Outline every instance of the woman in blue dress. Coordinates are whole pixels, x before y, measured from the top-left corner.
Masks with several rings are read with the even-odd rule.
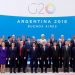
[[[5,73],[5,66],[8,55],[8,50],[5,46],[5,42],[2,42],[2,47],[0,47],[0,59],[1,69],[1,73]]]

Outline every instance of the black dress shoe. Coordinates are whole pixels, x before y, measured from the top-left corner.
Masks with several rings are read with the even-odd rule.
[[[47,71],[44,72],[47,73]]]
[[[26,71],[23,71],[23,73],[26,73]]]
[[[37,73],[37,71],[34,72]]]
[[[58,73],[58,71],[55,72]]]
[[[30,72],[33,73],[33,71]]]
[[[43,73],[43,71],[40,72]]]
[[[14,73],[16,73],[15,71]]]
[[[55,73],[55,71],[52,72]]]
[[[10,73],[12,73],[11,71]]]

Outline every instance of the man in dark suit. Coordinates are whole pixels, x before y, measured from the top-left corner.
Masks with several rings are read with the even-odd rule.
[[[36,47],[38,48],[38,60],[36,61],[39,61],[39,64],[37,64],[37,67],[41,67],[41,63],[39,58],[40,58],[41,47],[40,40],[39,38],[37,41]]]
[[[33,47],[32,45],[30,52],[31,64],[31,73],[33,73],[33,68],[35,64],[35,73],[37,73],[37,65],[38,61],[37,63],[38,57],[38,48],[37,48],[35,43],[33,43]]]
[[[27,37],[28,39],[29,40],[25,42],[25,44],[27,52],[27,55],[26,58],[27,56],[26,60],[28,60],[28,55],[30,58],[30,49],[32,44],[30,40],[30,37]]]
[[[9,36],[8,39],[8,41],[6,41],[6,47],[8,47],[8,50],[10,46],[11,48],[11,42],[12,44],[11,40],[11,36]]]
[[[73,47],[72,50],[72,54],[73,66],[73,72],[75,72],[75,47]]]
[[[21,41],[20,44],[20,46],[18,48],[18,63],[19,61],[18,66],[18,72],[22,71],[21,70],[21,67],[23,67],[23,73],[26,73],[26,69],[25,71],[26,67],[26,47],[22,44],[25,42]]]
[[[47,42],[48,52],[49,62],[48,67],[51,68],[51,60],[53,59],[51,59],[52,47],[52,43],[51,45],[50,40],[49,38]]]
[[[72,45],[71,40],[72,39],[68,38],[68,45],[70,49],[71,54],[70,65],[71,69],[73,66],[72,54],[72,49],[73,43]]]
[[[33,47],[33,41],[36,45],[37,41],[35,40],[35,36],[32,36],[32,43],[31,41]]]
[[[41,66],[41,73],[43,73],[43,68],[45,64],[45,73],[47,73],[47,69],[48,61],[48,49],[46,45],[46,42],[43,42],[42,45],[40,53]],[[45,62],[45,63],[44,64],[44,62]]]
[[[64,60],[64,72],[69,72],[69,62],[71,54],[70,49],[68,45],[68,41],[66,41],[65,44],[64,48],[63,46],[62,55],[62,60]]]
[[[25,35],[22,35],[22,39],[21,42],[22,40],[24,45],[26,44],[24,43],[28,40],[25,38]]]
[[[59,38],[57,46],[59,47],[60,57],[59,62],[58,65],[59,63],[58,67],[62,68],[62,49],[63,47],[61,38],[60,40]]]
[[[51,55],[52,53],[51,57],[52,55],[53,66],[53,74],[55,71],[55,67],[56,69],[57,74],[58,72],[58,59],[60,59],[60,56],[59,47],[55,45],[57,45],[55,41],[53,44],[52,51]]]
[[[18,55],[16,46],[15,48],[15,43],[12,43],[12,47],[9,48],[9,54],[8,52],[10,63],[10,73],[12,73],[12,67],[14,67],[14,73],[17,73],[15,72],[16,64],[17,57]]]
[[[64,35],[61,35],[61,39],[62,41],[61,40],[63,47],[65,44],[65,42]]]
[[[54,41],[55,43],[56,41],[54,37],[54,34],[51,35],[50,43],[53,45]]]
[[[72,47],[75,47],[75,36],[74,34],[72,41],[71,39]]]
[[[8,36],[8,40],[6,42],[6,44],[5,44],[8,49],[11,47],[11,42],[12,44],[11,40],[11,36]],[[11,66],[7,63],[9,62],[7,58],[6,63],[6,67],[7,67]]]

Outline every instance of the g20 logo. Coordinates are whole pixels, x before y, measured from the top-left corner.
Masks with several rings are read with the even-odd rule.
[[[42,3],[37,4],[35,3],[31,3],[28,7],[28,9],[29,13],[34,14],[45,14],[45,13],[49,14],[53,14],[55,12],[56,8],[54,4],[50,3],[46,5]]]

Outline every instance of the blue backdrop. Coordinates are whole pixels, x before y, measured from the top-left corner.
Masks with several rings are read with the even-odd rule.
[[[51,34],[55,34],[55,38],[58,39],[59,39],[60,35],[62,35],[62,33],[65,37],[65,39],[70,38],[72,38],[75,33],[75,16],[61,17],[20,17],[10,16],[0,15],[0,36],[3,35],[5,35],[6,39],[7,39],[8,36],[14,34],[17,36],[22,36],[22,34],[25,34],[25,36],[33,36],[33,34],[36,38],[37,39],[42,37],[40,36],[42,33],[45,34],[45,38],[47,39],[50,38]],[[34,24],[32,23],[17,23],[18,19],[19,21],[22,20],[51,20],[52,23],[48,24],[49,23],[37,23],[33,25],[43,25],[43,26],[48,25],[56,25],[56,28],[48,27],[50,28],[44,28],[46,27],[42,28],[28,28],[28,25],[32,25]],[[54,24],[53,20],[54,21],[55,20],[67,20],[67,23],[58,23]]]

